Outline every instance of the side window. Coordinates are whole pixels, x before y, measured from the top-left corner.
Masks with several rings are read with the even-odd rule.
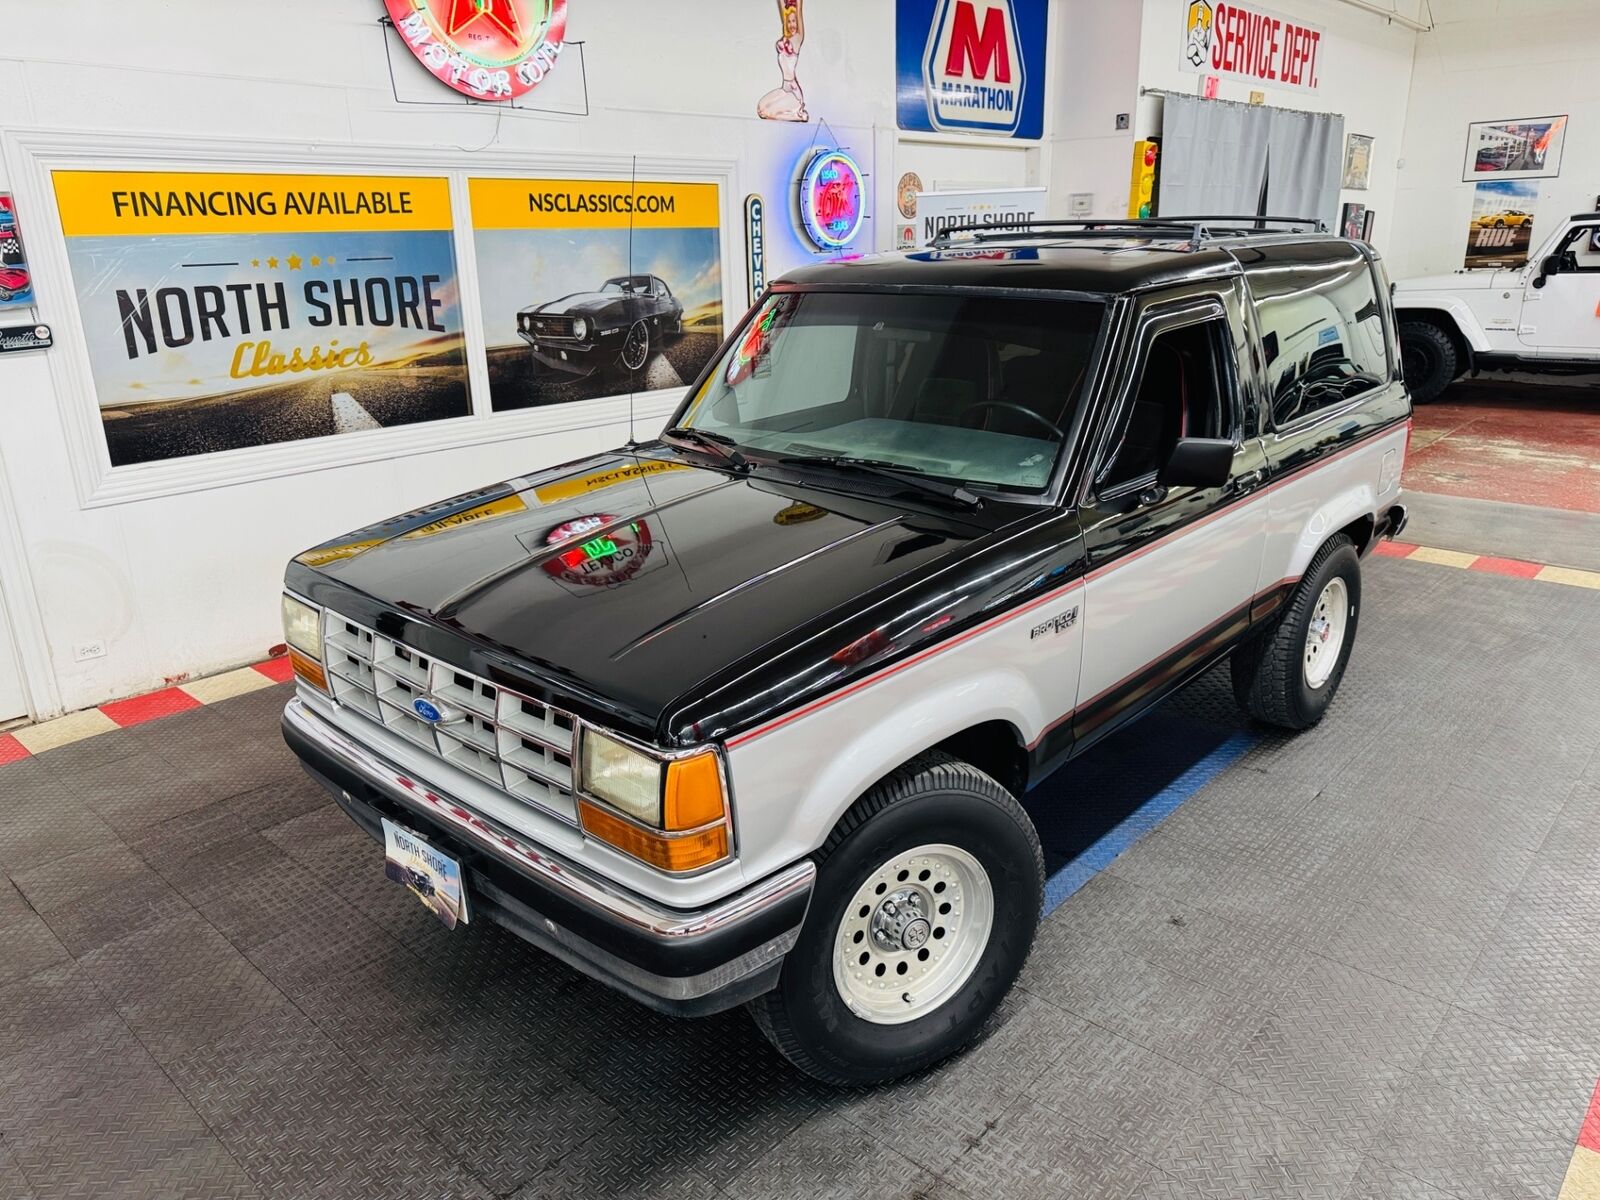
[[[1182,437],[1233,438],[1236,431],[1236,407],[1233,374],[1228,365],[1229,330],[1225,319],[1218,318],[1163,331],[1153,339],[1142,363],[1138,386],[1111,443],[1109,463],[1099,482],[1102,494],[1154,476],[1167,461],[1177,440]]]
[[[1600,273],[1600,226],[1580,226],[1572,229],[1562,240],[1554,252],[1560,261],[1560,273]]]
[[[1299,286],[1263,296],[1256,286],[1260,277],[1251,278],[1274,422],[1279,427],[1381,385],[1389,374],[1382,314],[1370,264],[1357,254],[1347,261],[1307,264],[1299,276]]]

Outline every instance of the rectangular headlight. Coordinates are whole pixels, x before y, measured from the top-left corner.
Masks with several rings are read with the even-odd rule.
[[[322,656],[321,611],[286,592],[282,597],[282,618],[286,645],[320,662]]]
[[[662,762],[591,729],[585,729],[582,736],[581,763],[583,786],[587,791],[643,824],[660,829],[662,822]]]

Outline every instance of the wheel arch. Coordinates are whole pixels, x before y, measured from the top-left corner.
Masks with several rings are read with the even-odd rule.
[[[1303,526],[1295,548],[1289,575],[1297,578],[1303,575],[1318,552],[1332,537],[1342,534],[1350,537],[1360,555],[1364,555],[1373,543],[1377,527],[1375,515],[1379,507],[1377,492],[1370,482],[1363,481],[1351,485],[1329,498],[1310,514]]]
[[[1448,336],[1456,347],[1459,367],[1463,370],[1470,369],[1475,353],[1489,351],[1488,340],[1465,303],[1453,297],[1436,297],[1413,306],[1396,303],[1395,316],[1399,327],[1409,323],[1429,324],[1438,328]]]

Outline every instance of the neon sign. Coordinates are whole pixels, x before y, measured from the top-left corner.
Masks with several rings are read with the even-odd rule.
[[[567,0],[384,0],[388,15],[401,38],[426,69],[447,86],[471,98],[486,101],[513,100],[537,86],[553,68],[565,45]]]
[[[859,231],[865,216],[863,176],[859,167],[850,156],[839,150],[819,149],[807,163],[801,175],[799,202],[801,224],[807,236],[816,246],[826,251],[840,250],[849,244]]]

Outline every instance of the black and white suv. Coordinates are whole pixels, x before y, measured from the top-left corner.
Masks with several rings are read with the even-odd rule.
[[[968,1042],[1017,978],[1033,942],[1045,879],[1039,841],[1017,798],[1045,776],[1230,653],[1237,698],[1258,719],[1296,730],[1321,719],[1341,681],[1361,612],[1360,558],[1404,523],[1399,482],[1410,422],[1386,280],[1370,247],[1315,232],[1268,232],[1251,218],[1049,223],[946,233],[930,250],[807,267],[774,284],[739,326],[657,440],[521,477],[349,534],[299,556],[286,571],[285,623],[300,683],[283,719],[288,742],[352,817],[429,884],[412,889],[450,924],[488,918],[654,1008],[692,1016],[746,1003],[776,1046],[805,1072],[844,1085],[884,1080],[930,1065]]]

